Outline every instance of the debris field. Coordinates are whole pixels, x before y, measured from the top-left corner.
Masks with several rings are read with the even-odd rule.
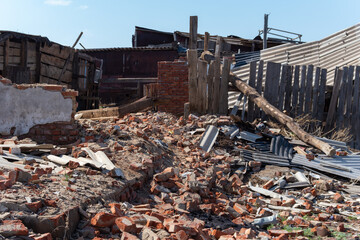
[[[92,239],[244,239],[359,239],[359,188],[355,185],[356,179],[340,177],[336,174],[291,163],[286,156],[290,154],[300,155],[310,162],[321,155],[314,149],[301,142],[281,137],[276,129],[269,128],[265,122],[254,124],[236,121],[227,116],[204,115],[198,116],[192,114],[186,119],[166,113],[152,111],[129,114],[124,117],[99,120],[81,119],[77,121],[80,138],[76,143],[65,146],[56,146],[48,144],[37,144],[30,139],[4,138],[0,140],[1,151],[0,210],[0,234],[3,239]],[[283,143],[280,153],[270,151],[277,136]],[[340,155],[353,155],[349,148],[336,151]],[[295,153],[298,147],[304,154]]]

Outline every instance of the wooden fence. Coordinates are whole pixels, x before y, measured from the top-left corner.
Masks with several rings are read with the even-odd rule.
[[[359,94],[360,80],[360,67],[349,66],[342,69],[336,68],[335,73],[334,87],[331,94],[326,92],[327,70],[311,65],[296,66],[282,65],[278,63],[270,62],[266,62],[266,72],[264,77],[264,61],[250,63],[250,71],[248,84],[253,87],[269,101],[273,105],[282,111],[286,111],[290,116],[294,117],[307,114],[313,119],[317,120],[317,123],[313,123],[313,127],[323,127],[323,131],[327,132],[333,129],[351,128],[351,132],[353,135],[353,140],[350,145],[355,148],[360,146],[360,124],[358,120],[360,117],[360,98]],[[241,93],[236,104],[243,102],[243,119],[251,122],[256,118],[264,118],[265,116],[259,108],[258,108],[250,101],[245,105],[246,100]],[[245,116],[245,109],[247,114]],[[236,106],[236,109],[240,106]]]

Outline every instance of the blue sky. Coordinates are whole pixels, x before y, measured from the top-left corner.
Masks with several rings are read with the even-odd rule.
[[[360,0],[308,0],[296,1],[284,0],[222,1],[185,0],[179,1],[161,0],[39,0],[1,0],[0,29],[5,30],[17,31],[30,34],[46,36],[52,41],[68,46],[72,45],[81,31],[85,32],[80,41],[86,48],[131,47],[131,36],[134,32],[134,27],[139,26],[172,32],[176,30],[183,31],[189,31],[189,16],[197,15],[199,19],[199,26],[198,30],[201,34],[206,31],[222,36],[235,35],[245,38],[253,38],[263,26],[264,13],[269,13],[269,26],[302,34],[304,41],[318,40],[331,34],[360,22]]]

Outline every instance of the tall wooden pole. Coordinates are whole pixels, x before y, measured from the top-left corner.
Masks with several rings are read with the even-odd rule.
[[[264,22],[263,37],[263,49],[266,49],[267,47],[267,40],[268,24],[268,15],[270,14],[264,14]]]

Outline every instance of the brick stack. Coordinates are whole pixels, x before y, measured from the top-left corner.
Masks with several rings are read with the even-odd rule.
[[[182,60],[176,60],[172,62],[168,61],[164,61],[158,62],[158,104],[158,110],[171,113],[178,115],[183,114],[184,110],[184,103],[188,102],[189,95],[188,90],[188,66],[187,62],[181,59]]]

